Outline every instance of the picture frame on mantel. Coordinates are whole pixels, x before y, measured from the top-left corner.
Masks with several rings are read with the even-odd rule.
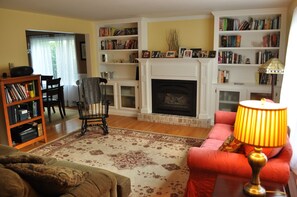
[[[185,50],[183,56],[183,58],[192,58],[192,50]]]
[[[166,54],[166,58],[175,58],[176,54],[176,51],[167,51]]]
[[[179,47],[179,50],[178,57],[181,58],[183,57],[184,51],[188,48],[183,47]]]

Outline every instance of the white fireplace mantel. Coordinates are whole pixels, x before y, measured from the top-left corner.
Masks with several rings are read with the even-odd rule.
[[[195,58],[190,59],[182,58],[148,58],[150,59],[139,58],[138,60],[140,64],[140,93],[141,97],[140,101],[140,113],[144,113],[148,114],[152,113],[152,90],[151,79],[161,79],[184,80],[190,80],[197,81],[197,102],[196,117],[200,119],[207,119],[211,118],[210,114],[211,104],[211,89],[212,76],[211,78],[214,58]]]

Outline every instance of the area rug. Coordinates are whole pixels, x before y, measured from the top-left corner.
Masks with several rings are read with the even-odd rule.
[[[148,132],[116,128],[109,128],[109,135],[102,135],[101,128],[93,128],[81,137],[79,131],[70,134],[29,152],[37,155],[54,157],[60,159],[87,165],[104,169],[129,177],[131,179],[132,189],[131,197],[142,197],[165,196],[172,197],[183,196],[185,191],[187,179],[189,174],[186,161],[187,157],[187,152],[190,147],[196,146],[200,146],[203,140],[194,138],[180,137]]]

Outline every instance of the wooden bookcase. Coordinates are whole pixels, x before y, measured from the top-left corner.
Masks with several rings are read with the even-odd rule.
[[[8,145],[19,149],[32,144],[36,142],[42,141],[47,142],[46,128],[43,108],[41,87],[40,82],[40,75],[32,75],[28,76],[3,78],[0,78],[1,104],[2,105],[1,110],[0,116],[1,122],[0,140],[2,144]],[[29,130],[31,135],[23,135],[24,138],[21,138],[21,133]],[[34,132],[31,132],[33,127]]]

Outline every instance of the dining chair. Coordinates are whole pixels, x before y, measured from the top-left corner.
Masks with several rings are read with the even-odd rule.
[[[43,91],[44,96],[43,99],[43,105],[45,109],[46,107],[48,114],[49,122],[51,122],[51,108],[55,106],[58,106],[61,117],[62,118],[64,118],[64,115],[62,109],[62,101],[63,103],[61,92],[60,90],[61,86],[60,84],[61,78],[59,78],[55,79],[47,80],[46,87]],[[55,113],[54,109],[53,112]]]

